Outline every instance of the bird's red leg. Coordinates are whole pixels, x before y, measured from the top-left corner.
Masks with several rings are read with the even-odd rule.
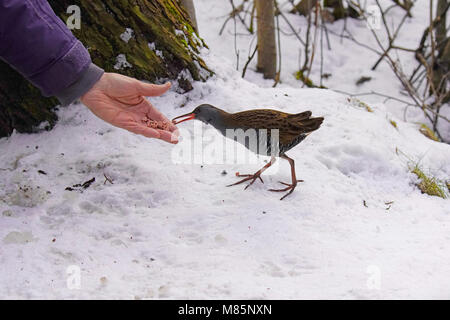
[[[296,177],[295,168],[295,164],[294,160],[290,158],[286,155],[285,154],[281,156],[280,157],[285,159],[289,161],[291,168],[292,183],[290,184],[282,182],[279,182],[282,184],[287,186],[286,188],[280,189],[269,189],[269,191],[276,192],[282,192],[289,191],[279,200],[282,200],[293,192],[297,185],[297,182],[303,182],[303,180],[297,180]]]
[[[251,180],[251,182],[246,186],[244,190],[254,183],[256,179],[260,179],[261,182],[264,183],[260,175],[276,161],[276,157],[272,157],[268,163],[254,174],[248,174],[242,175],[237,172],[236,175],[238,177],[247,177],[233,184],[226,186],[228,187],[240,184],[247,181]]]

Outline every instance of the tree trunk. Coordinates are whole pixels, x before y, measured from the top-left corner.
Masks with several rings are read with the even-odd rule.
[[[447,5],[447,0],[440,0],[437,2],[436,15],[437,17],[441,16],[443,18],[438,21],[435,27],[436,35],[436,43],[437,57],[435,65],[433,68],[433,83],[436,90],[439,94],[443,94],[447,87],[447,81],[443,80],[450,70],[450,42],[447,36],[447,32],[446,27],[447,25],[446,14],[445,10],[448,10]]]
[[[359,15],[357,11],[350,5],[346,8],[345,8],[342,0],[324,0],[323,5],[324,12],[327,16],[326,20],[332,22],[335,20],[341,19],[347,17],[357,18]],[[290,12],[294,13],[298,12],[301,15],[307,16],[311,11],[315,7],[318,0],[301,0],[298,4],[294,6],[293,10]],[[331,13],[325,10],[326,7],[332,10]]]
[[[275,79],[276,73],[276,59],[277,55],[276,50],[275,34],[274,19],[274,5],[273,0],[255,0],[257,16],[258,59],[257,64],[257,71],[263,73],[265,78]]]
[[[194,28],[198,35],[199,33],[198,26],[196,16],[195,6],[194,5],[193,0],[179,0],[181,4],[188,14],[193,27],[195,27]]]
[[[343,0],[324,0],[324,7],[332,9],[332,14],[335,20],[338,20],[349,16],[354,18],[358,17],[358,15],[352,7],[350,6],[347,8],[344,7]]]
[[[312,9],[313,8],[314,8],[317,2],[317,0],[301,0],[298,4],[294,6],[294,9],[290,12],[295,13],[297,12],[302,15],[307,16]]]
[[[184,92],[192,89],[191,80],[206,80],[212,73],[198,55],[201,48],[207,45],[199,38],[192,26],[188,14],[175,0],[134,0],[124,1],[102,0],[49,0],[50,4],[56,13],[64,22],[71,16],[65,12],[70,5],[78,5],[81,9],[81,28],[72,30],[76,37],[88,48],[93,62],[109,72],[116,72],[139,79],[156,82],[160,79],[169,79],[178,80],[180,90]],[[39,91],[30,84],[8,65],[0,61],[0,137],[10,135],[14,128],[19,132],[34,132],[41,123],[47,123],[46,128],[50,129],[56,122],[55,107],[58,103],[56,99],[42,97]],[[126,58],[127,63],[119,63],[119,55]]]

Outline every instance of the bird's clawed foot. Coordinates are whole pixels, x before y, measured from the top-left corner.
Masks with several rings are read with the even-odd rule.
[[[297,186],[297,182],[303,182],[303,180],[295,180],[295,182],[288,184],[290,183],[278,182],[288,187],[281,189],[269,189],[269,191],[276,192],[282,192],[289,191],[279,200],[282,200],[292,193],[296,187]]]
[[[263,184],[264,182],[261,177],[261,172],[259,171],[254,174],[239,174],[239,172],[236,172],[236,176],[239,177],[245,177],[245,178],[233,184],[228,185],[227,187],[228,187],[240,184],[251,180],[251,182],[243,189],[245,190],[250,186],[257,180],[255,179],[260,179],[260,180]]]

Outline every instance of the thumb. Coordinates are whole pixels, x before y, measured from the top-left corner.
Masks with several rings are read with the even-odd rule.
[[[166,82],[166,83],[162,85],[150,84],[139,81],[138,84],[138,91],[140,95],[145,96],[159,96],[163,94],[170,89],[171,85],[171,83],[170,82]]]

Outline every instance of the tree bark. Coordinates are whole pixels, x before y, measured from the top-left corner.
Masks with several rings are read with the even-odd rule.
[[[139,79],[155,82],[166,79],[178,80],[180,92],[192,90],[191,80],[206,80],[212,73],[199,56],[199,50],[207,45],[198,37],[185,10],[174,0],[134,0],[124,1],[102,0],[50,0],[49,2],[57,15],[65,22],[70,15],[65,12],[70,5],[78,5],[81,9],[81,28],[72,32],[88,48],[93,62],[109,72],[116,72]],[[46,128],[51,129],[56,122],[55,107],[58,103],[56,99],[42,97],[39,91],[8,65],[0,60],[0,137],[9,135],[15,129],[19,132],[34,132],[40,124],[47,123]],[[120,66],[116,58],[123,54],[129,64]],[[123,37],[128,27],[128,34],[132,37]]]
[[[265,78],[275,79],[276,73],[276,59],[277,57],[276,48],[274,20],[274,5],[273,0],[255,0],[257,16],[258,59],[257,64],[257,71],[263,73]]]
[[[193,27],[194,27],[195,31],[199,34],[198,26],[196,17],[196,13],[194,4],[193,0],[179,0],[181,4],[184,8],[188,14]]]
[[[442,79],[447,75],[450,70],[450,41],[447,36],[447,32],[446,28],[447,24],[446,14],[445,10],[448,10],[447,0],[438,0],[437,4],[436,13],[437,17],[441,16],[442,17],[437,23],[435,27],[436,37],[436,43],[437,57],[435,62],[435,66],[433,66],[433,84],[436,90],[439,95],[449,95],[446,93],[448,80]],[[443,100],[448,100],[448,96],[447,98]]]

